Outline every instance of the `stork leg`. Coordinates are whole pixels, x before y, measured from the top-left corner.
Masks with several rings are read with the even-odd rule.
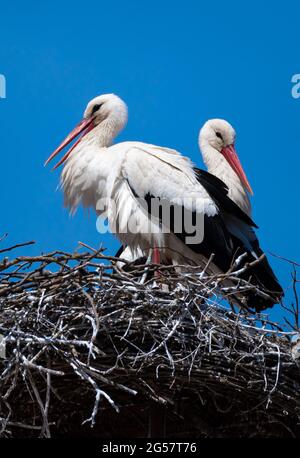
[[[156,245],[153,250],[152,257],[152,262],[155,264],[160,264],[160,254],[159,250]]]
[[[155,264],[161,264],[161,262],[160,253],[158,248],[156,244],[154,244],[154,246],[152,256],[152,263]],[[159,271],[155,271],[154,275],[156,276],[154,277],[160,277],[160,275],[161,275]]]

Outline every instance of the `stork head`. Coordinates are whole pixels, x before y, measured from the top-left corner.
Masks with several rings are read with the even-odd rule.
[[[109,117],[113,117],[115,121],[120,129],[124,127],[127,121],[128,116],[128,112],[126,104],[119,97],[114,94],[105,94],[96,97],[88,103],[84,112],[84,119],[88,120],[92,119],[94,127],[102,122]]]
[[[234,128],[226,121],[222,119],[211,119],[206,122],[200,130],[199,137],[199,147],[202,152],[204,161],[208,164],[215,160],[216,160],[216,154],[222,155],[238,177],[243,185],[253,196],[253,192],[239,159],[235,149],[235,144],[236,134]]]
[[[112,130],[112,135],[115,136],[126,124],[128,116],[128,112],[126,104],[117,96],[114,94],[106,94],[95,97],[88,103],[84,112],[83,118],[65,139],[51,155],[47,160],[45,164],[46,165],[63,149],[74,139],[79,136],[77,140],[58,163],[55,165],[54,169],[66,161],[72,151],[80,142],[84,136],[108,119],[110,120],[108,128]]]

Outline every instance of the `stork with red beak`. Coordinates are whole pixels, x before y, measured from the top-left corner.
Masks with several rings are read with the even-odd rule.
[[[209,173],[219,178],[223,183],[215,181],[214,189],[221,188],[225,184],[227,188],[227,195],[249,216],[251,216],[251,203],[249,197],[253,192],[235,149],[236,132],[230,123],[222,119],[211,119],[206,122],[199,131],[199,148]],[[129,246],[124,249],[120,249],[118,254],[129,261],[135,261],[143,255],[140,251],[133,253]],[[197,173],[205,174],[204,170],[196,169]]]
[[[157,263],[191,264],[205,266],[213,252],[215,256],[209,268],[214,272],[226,272],[230,267],[235,257],[242,253],[246,253],[245,263],[256,259],[262,254],[252,227],[255,225],[247,214],[227,196],[227,186],[215,176],[194,168],[192,162],[175,150],[167,148],[139,142],[124,142],[113,145],[113,140],[127,122],[127,108],[124,102],[114,94],[107,94],[95,98],[88,103],[82,120],[47,160],[46,164],[78,136],[80,137],[58,163],[55,167],[65,163],[61,178],[61,182],[64,192],[65,204],[73,213],[80,203],[85,207],[93,207],[97,213],[106,216],[120,241],[134,252],[141,252],[146,255],[153,249],[153,261]],[[271,306],[281,298],[282,290],[266,259],[251,274],[254,283],[266,288],[270,294],[270,300],[262,296],[253,298],[253,293],[245,292],[244,303],[259,310]],[[199,240],[186,231],[185,220],[178,230],[173,211],[167,228],[158,211],[154,212],[151,205],[151,199],[156,199],[174,208],[183,210],[184,218],[192,217],[203,224],[203,238]],[[227,154],[228,160],[235,174],[240,174],[246,187],[247,182],[231,144],[224,145],[226,151],[221,148],[219,155]]]
[[[253,192],[239,159],[235,147],[236,134],[234,128],[226,121],[222,119],[211,119],[206,122],[200,130],[199,137],[199,146],[205,164],[209,173],[219,178],[225,183],[228,188],[228,196],[246,213],[251,216],[251,206],[249,198],[249,194],[253,196]]]

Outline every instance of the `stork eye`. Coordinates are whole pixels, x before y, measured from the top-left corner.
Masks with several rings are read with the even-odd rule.
[[[98,104],[94,106],[92,110],[92,114],[96,114],[94,113],[96,112],[100,109],[101,105],[102,104]]]
[[[223,142],[223,138],[220,132],[216,132],[216,136],[222,140]]]

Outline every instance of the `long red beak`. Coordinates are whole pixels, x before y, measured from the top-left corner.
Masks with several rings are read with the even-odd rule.
[[[83,119],[72,131],[59,146],[49,157],[45,163],[45,166],[63,149],[74,139],[80,134],[82,134],[62,158],[53,168],[53,170],[55,169],[65,162],[74,148],[78,145],[84,136],[95,127],[93,122],[94,120],[92,117],[87,119]]]
[[[227,161],[240,179],[242,183],[251,195],[253,195],[253,191],[246,176],[236,152],[234,144],[224,147],[221,151],[221,152]]]

